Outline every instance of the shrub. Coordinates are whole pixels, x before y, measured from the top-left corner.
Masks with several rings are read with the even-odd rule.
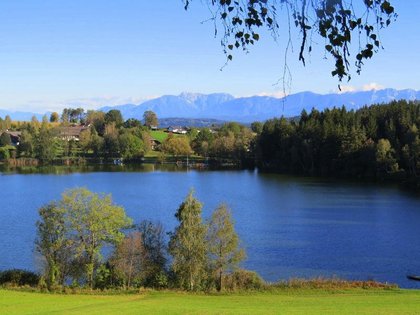
[[[10,269],[12,270],[7,270],[0,272],[0,285],[4,285],[23,286],[28,285],[34,287],[38,285],[40,278],[36,273],[29,271],[18,269]]]
[[[0,160],[6,160],[10,158],[10,156],[9,149],[6,147],[0,147]]]
[[[239,269],[232,273],[223,277],[223,285],[226,290],[234,291],[237,290],[259,290],[265,287],[266,285],[263,279],[255,272],[243,269]]]
[[[382,283],[371,280],[365,281],[357,281],[346,280],[334,277],[332,278],[327,278],[317,277],[319,278],[308,279],[304,279],[294,278],[287,281],[280,282],[273,285],[272,288],[291,289],[312,289],[335,290],[360,289],[391,289],[398,288],[398,286],[394,284]]]

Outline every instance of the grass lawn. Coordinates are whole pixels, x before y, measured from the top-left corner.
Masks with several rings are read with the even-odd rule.
[[[220,295],[211,295],[168,292],[151,292],[129,295],[69,295],[34,293],[18,291],[0,290],[0,314],[7,314],[147,314],[305,314],[420,314],[420,290],[370,290],[355,289],[344,291],[329,292],[318,290],[294,290],[265,293],[259,293]]]
[[[155,139],[161,142],[162,142],[168,137],[169,133],[165,132],[162,130],[154,130],[150,131],[151,136]],[[177,137],[182,135],[177,134],[173,134],[173,136]]]

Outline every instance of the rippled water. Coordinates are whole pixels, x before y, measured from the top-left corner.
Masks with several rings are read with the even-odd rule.
[[[0,269],[13,268],[37,269],[37,263],[33,250],[38,207],[52,200],[58,199],[65,189],[82,186],[96,192],[112,193],[115,202],[124,206],[129,216],[136,221],[148,219],[161,221],[169,232],[176,224],[174,213],[191,188],[195,189],[197,198],[204,203],[203,214],[206,218],[220,202],[225,202],[231,207],[236,223],[236,227],[248,255],[243,267],[258,271],[266,280],[272,281],[294,277],[337,276],[352,279],[371,279],[396,283],[403,287],[420,287],[420,283],[410,281],[405,278],[408,273],[420,274],[420,198],[393,187],[363,184],[351,184],[260,173],[252,171],[202,171],[171,169],[160,170],[148,165],[137,168],[116,168],[104,170],[92,168],[73,170],[58,168],[25,171],[25,173],[4,172],[0,176]]]

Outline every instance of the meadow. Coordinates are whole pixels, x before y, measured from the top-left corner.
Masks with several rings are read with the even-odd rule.
[[[74,294],[57,294],[28,292],[0,289],[0,314],[49,314],[53,313],[66,314],[209,314],[420,314],[420,290],[407,290],[397,289],[381,290],[371,289],[367,290],[357,289],[330,291],[311,289],[299,290],[289,289],[270,292],[260,292],[210,295],[168,291],[149,291],[132,294],[104,295]]]

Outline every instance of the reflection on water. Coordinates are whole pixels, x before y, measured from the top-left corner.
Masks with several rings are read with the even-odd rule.
[[[161,171],[172,172],[185,171],[189,169],[186,166],[173,164],[154,164],[145,163],[141,164],[136,164],[118,165],[106,164],[84,165],[63,166],[61,165],[35,166],[28,166],[12,167],[5,165],[0,165],[0,172],[4,174],[48,174],[63,175],[75,173],[105,172],[148,172]]]
[[[52,200],[57,200],[65,189],[82,186],[96,192],[112,193],[115,202],[125,207],[127,214],[137,222],[144,219],[149,219],[162,222],[168,232],[177,225],[173,213],[193,186],[197,196],[203,203],[203,216],[207,218],[220,202],[226,202],[232,209],[238,232],[248,253],[248,258],[244,265],[259,272],[265,279],[272,281],[293,277],[338,276],[350,279],[372,279],[397,283],[405,287],[419,287],[418,283],[408,281],[405,277],[407,273],[420,273],[420,238],[418,232],[420,221],[420,198],[395,188],[369,184],[337,182],[316,179],[291,177],[272,174],[261,174],[255,171],[205,171],[189,170],[173,165],[144,164],[132,166],[97,165],[93,166],[71,167],[58,166],[37,168],[4,169],[0,177],[0,236],[0,269],[13,268],[37,269],[37,263],[33,251],[33,245],[38,208]]]

